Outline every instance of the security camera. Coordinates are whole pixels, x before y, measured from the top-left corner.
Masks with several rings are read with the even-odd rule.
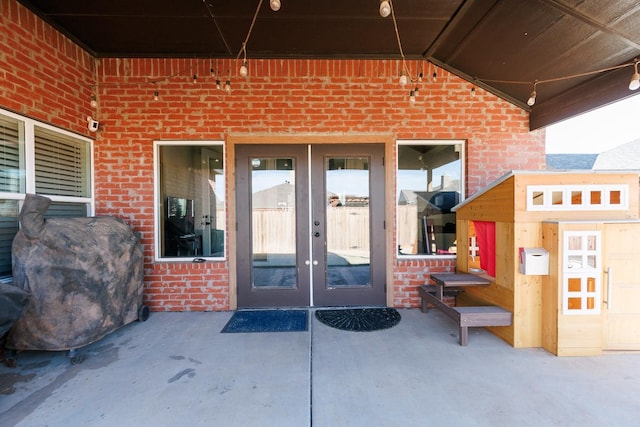
[[[93,132],[97,131],[99,126],[99,122],[95,120],[90,116],[87,117],[88,126],[88,130],[92,132]]]

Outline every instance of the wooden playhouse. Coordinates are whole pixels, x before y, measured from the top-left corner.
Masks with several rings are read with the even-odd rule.
[[[457,270],[482,275],[492,282],[488,287],[471,288],[459,294],[458,305],[491,304],[513,312],[513,325],[488,328],[514,347],[542,347],[556,355],[595,355],[607,350],[640,350],[640,250],[640,192],[638,172],[617,171],[559,172],[545,172],[513,171],[455,207],[458,251]]]

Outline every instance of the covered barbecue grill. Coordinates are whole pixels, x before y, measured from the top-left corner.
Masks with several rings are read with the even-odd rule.
[[[6,341],[6,348],[18,350],[74,350],[92,343],[121,327],[136,320],[147,320],[148,308],[142,304],[143,282],[143,254],[139,240],[130,228],[121,220],[114,217],[58,218],[45,219],[44,215],[50,203],[49,198],[28,194],[20,214],[21,229],[14,238],[12,249],[13,284],[31,296],[21,316],[10,331]]]

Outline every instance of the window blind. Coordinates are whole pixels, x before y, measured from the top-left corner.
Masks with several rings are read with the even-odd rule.
[[[64,135],[46,129],[35,127],[35,175],[36,193],[41,194],[78,197],[89,197],[89,192],[88,149],[87,144],[72,137]]]
[[[21,142],[23,133],[22,123],[17,120],[0,116],[0,192],[5,192],[16,193],[24,191],[21,187],[21,157],[22,146]]]

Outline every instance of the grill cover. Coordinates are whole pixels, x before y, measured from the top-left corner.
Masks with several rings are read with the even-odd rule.
[[[28,194],[20,214],[21,229],[14,239],[12,248],[13,284],[32,295],[22,315],[11,330],[7,339],[6,347],[18,350],[65,350],[74,349],[93,343],[122,326],[138,319],[138,313],[142,305],[143,279],[143,254],[139,240],[130,228],[121,220],[115,217],[61,218],[44,219],[44,215],[50,203],[49,198]]]

